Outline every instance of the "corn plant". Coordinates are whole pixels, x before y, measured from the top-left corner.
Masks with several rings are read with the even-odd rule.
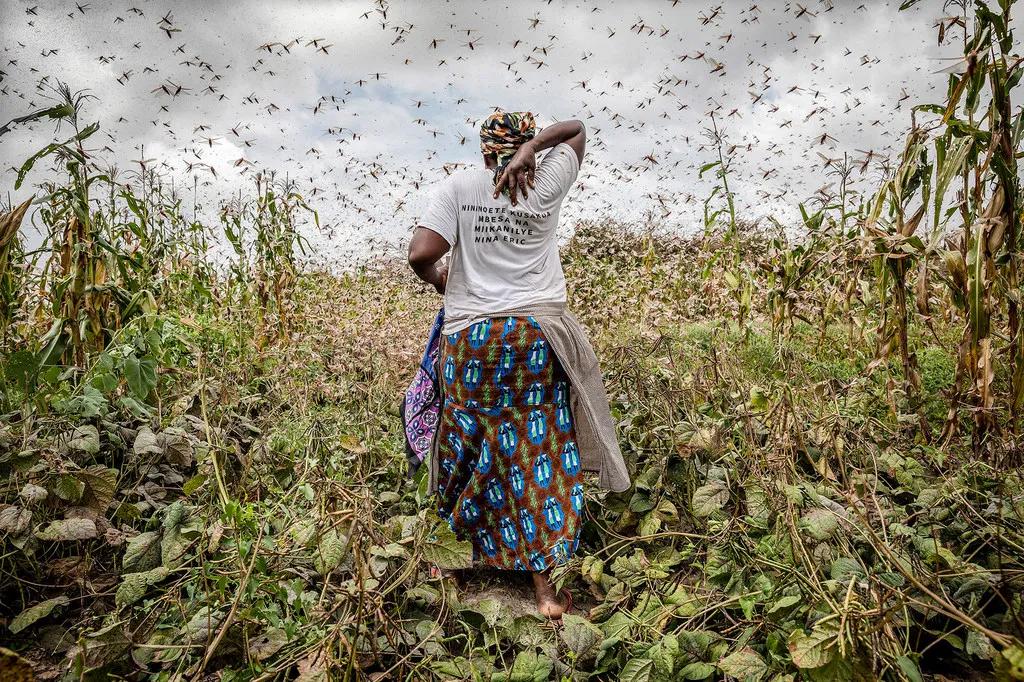
[[[294,182],[287,180],[277,183],[272,175],[257,177],[257,199],[253,207],[252,216],[254,224],[256,265],[255,280],[260,326],[265,325],[262,311],[270,309],[271,305],[276,309],[278,333],[286,339],[288,335],[288,320],[291,307],[291,293],[295,283],[298,271],[296,258],[304,252],[304,238],[299,234],[296,224],[296,213],[300,209],[310,212],[319,227],[318,217],[296,190]]]
[[[929,243],[933,249],[942,237],[947,237],[941,279],[946,283],[952,303],[963,317],[964,329],[959,351],[959,368],[943,438],[948,442],[957,431],[959,404],[965,398],[972,410],[974,425],[972,437],[976,454],[995,452],[991,438],[1005,424],[1014,435],[1019,427],[1019,412],[1024,394],[1024,361],[1021,342],[1018,259],[1018,242],[1021,200],[1016,162],[1024,119],[1020,111],[1014,112],[1010,96],[1023,75],[1021,58],[1013,54],[1014,40],[1011,25],[1012,0],[999,0],[1000,12],[977,0],[972,17],[963,3],[961,16],[949,17],[939,22],[939,40],[941,44],[955,26],[963,30],[963,55],[950,68],[947,102],[915,106],[915,111],[938,115],[942,132],[935,141],[935,187],[926,182],[920,184],[924,204],[931,202],[932,233]],[[955,214],[962,219],[962,233],[958,243],[947,234],[947,222]],[[999,357],[1005,357],[1006,394],[998,395]],[[956,188],[955,203],[944,209],[950,191]],[[998,348],[999,339],[1006,339],[1005,349]]]
[[[872,261],[875,267],[876,283],[884,313],[878,323],[879,347],[875,364],[882,364],[895,352],[902,368],[902,391],[910,409],[915,413],[923,435],[927,439],[930,431],[927,421],[920,410],[919,392],[921,387],[916,358],[909,345],[910,310],[908,304],[909,276],[926,253],[926,244],[916,233],[923,218],[930,194],[930,179],[932,166],[927,156],[927,132],[916,127],[910,133],[898,167],[893,175],[885,180],[873,199],[868,213],[863,222],[864,235],[873,247]],[[910,210],[918,190],[923,194],[920,208]]]
[[[739,240],[739,225],[736,213],[735,197],[729,186],[729,160],[725,151],[726,142],[723,133],[719,128],[713,111],[710,116],[712,127],[706,132],[716,153],[716,159],[700,167],[698,177],[714,169],[717,182],[704,203],[704,222],[705,234],[713,233],[721,226],[723,213],[726,218],[722,234],[727,258],[722,274],[736,308],[736,320],[741,329],[745,327],[752,306],[752,278],[749,269],[743,262]],[[703,273],[706,281],[718,261],[717,255],[709,261]],[[720,195],[725,204],[715,208],[712,203]]]
[[[0,216],[0,349],[8,350],[13,323],[24,299],[24,286],[26,282],[25,263],[25,255],[19,233],[22,220],[32,201],[27,200],[11,211]]]

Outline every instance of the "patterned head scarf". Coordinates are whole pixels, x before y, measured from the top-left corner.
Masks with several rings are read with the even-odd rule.
[[[484,154],[492,154],[496,156],[498,165],[494,172],[493,180],[496,184],[508,163],[522,144],[534,137],[536,133],[535,119],[531,112],[506,112],[498,110],[487,118],[480,127],[481,149]],[[506,187],[502,192],[508,192]]]

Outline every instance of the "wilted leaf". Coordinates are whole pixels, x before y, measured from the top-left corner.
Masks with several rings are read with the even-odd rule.
[[[98,454],[100,447],[100,439],[98,431],[94,425],[87,424],[78,426],[71,432],[67,445],[72,450],[82,452],[89,454]]]
[[[30,527],[32,516],[32,512],[19,506],[8,506],[0,511],[0,532],[7,533],[11,535],[18,536],[26,532]]]
[[[164,566],[171,569],[181,566],[185,561],[187,549],[191,544],[190,538],[185,537],[183,530],[188,512],[182,503],[178,501],[168,507],[162,526],[163,530],[161,541],[161,561]]]
[[[71,541],[92,539],[98,537],[98,531],[95,523],[92,519],[82,518],[53,520],[45,529],[35,534],[38,539],[48,541]]]
[[[497,625],[502,614],[503,604],[499,600],[491,598],[484,598],[467,605],[460,611],[468,611],[478,614],[483,617],[484,622],[488,627],[493,628]]]
[[[965,650],[968,654],[984,660],[988,660],[992,658],[995,652],[990,640],[987,636],[976,630],[972,629],[968,631]]]
[[[122,658],[130,649],[131,643],[125,634],[124,625],[120,622],[116,622],[108,626],[86,635],[80,640],[81,646],[79,651],[85,664],[90,667],[99,667]]]
[[[35,678],[34,668],[30,662],[9,649],[0,646],[0,671],[4,671],[9,680],[31,680]]]
[[[367,452],[368,448],[364,445],[363,445],[358,437],[350,434],[341,435],[340,442],[341,446],[346,450],[355,454],[362,454]]]
[[[160,433],[157,440],[163,451],[166,461],[172,465],[187,469],[193,466],[194,460],[194,454],[192,442],[183,429],[176,427],[169,427]]]
[[[317,648],[304,658],[299,660],[296,664],[297,676],[294,682],[328,682],[328,677],[327,667],[328,657],[327,652],[322,648]]]
[[[83,505],[90,507],[100,513],[104,513],[115,495],[118,471],[101,465],[94,465],[75,473],[77,478],[85,484],[84,494],[81,499]]]
[[[18,495],[28,504],[34,504],[40,502],[45,501],[48,496],[48,491],[44,488],[27,482]]]
[[[759,680],[767,670],[767,665],[761,656],[750,647],[745,647],[736,651],[720,660],[718,666],[724,673],[741,680]]]
[[[226,614],[220,611],[213,610],[209,607],[205,606],[198,610],[186,624],[182,632],[182,636],[190,643],[204,643],[208,641],[214,631],[221,623],[226,616]]]
[[[163,453],[163,449],[160,444],[156,434],[147,426],[143,426],[139,430],[133,444],[133,452],[137,455],[141,456],[150,455],[158,455]]]
[[[58,597],[50,599],[35,605],[23,611],[10,621],[8,627],[11,632],[16,634],[43,618],[51,614],[56,608],[66,606],[69,602],[68,597],[62,595]]]
[[[283,629],[275,627],[270,627],[264,632],[257,636],[250,639],[248,649],[250,655],[257,661],[262,661],[270,657],[283,647],[288,641],[287,633]]]

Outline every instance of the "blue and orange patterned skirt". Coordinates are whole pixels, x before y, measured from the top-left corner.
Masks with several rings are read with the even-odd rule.
[[[577,549],[584,503],[583,478],[569,401],[570,381],[533,317],[489,318],[445,338],[440,363],[443,404],[438,447],[438,510],[460,538],[473,542],[475,563],[501,569],[541,571],[567,561]]]

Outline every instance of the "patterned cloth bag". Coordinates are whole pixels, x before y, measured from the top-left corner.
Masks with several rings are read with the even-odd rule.
[[[415,375],[405,394],[404,399],[398,408],[403,421],[405,436],[405,447],[410,478],[423,462],[430,450],[433,437],[438,427],[440,412],[440,387],[438,381],[438,358],[439,344],[444,318],[443,306],[438,312],[432,325],[425,350]]]

